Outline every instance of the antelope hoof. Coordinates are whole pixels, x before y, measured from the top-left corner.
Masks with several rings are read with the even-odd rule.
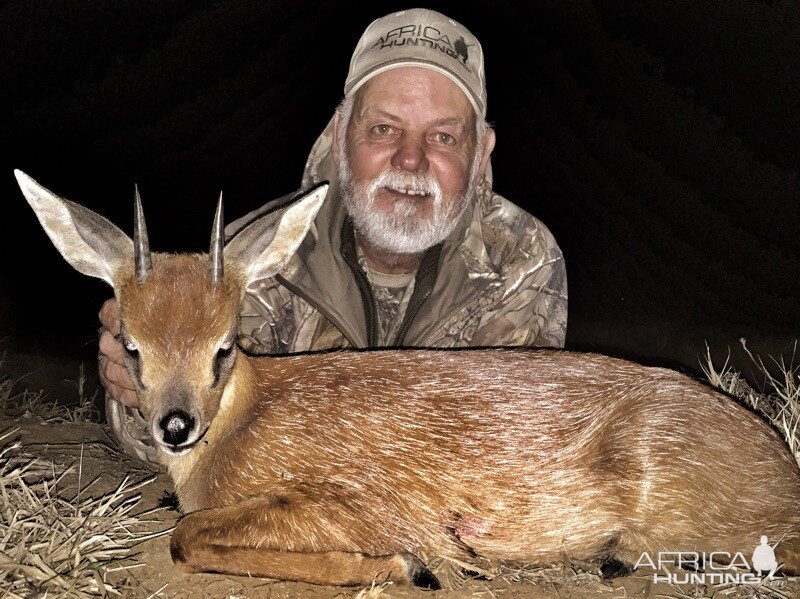
[[[611,557],[606,557],[601,563],[599,568],[601,577],[603,579],[612,579],[628,575],[633,571],[632,567],[630,565]]]
[[[183,572],[188,574],[201,572],[202,570],[196,567],[192,558],[193,539],[189,538],[187,531],[187,527],[179,525],[173,533],[170,540],[170,554],[174,564]]]
[[[425,565],[425,564],[414,555],[409,553],[400,555],[406,564],[406,570],[409,582],[415,586],[432,590],[437,590],[441,589],[441,585],[436,577]]]

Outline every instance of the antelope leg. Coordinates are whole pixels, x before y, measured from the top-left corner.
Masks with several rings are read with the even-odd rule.
[[[413,584],[430,588],[439,588],[438,581],[419,559],[411,553],[386,551],[376,555],[361,550],[359,543],[328,518],[306,505],[295,505],[284,497],[247,500],[233,505],[196,511],[183,517],[174,531],[170,546],[173,561],[187,572],[210,572],[300,581],[314,584],[347,586],[368,585],[374,580]]]

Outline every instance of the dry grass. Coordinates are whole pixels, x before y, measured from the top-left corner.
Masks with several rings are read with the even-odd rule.
[[[550,591],[557,597],[559,590],[568,587],[592,587],[600,593],[614,591],[611,587],[604,583],[594,567],[589,564],[574,563],[565,556],[565,562],[547,565],[533,564],[524,564],[491,560],[481,560],[477,563],[473,562],[467,563],[447,556],[436,556],[423,560],[440,581],[445,589],[462,589],[468,580],[490,581],[499,579],[509,583],[531,584]],[[494,592],[489,590],[476,591],[472,596]]]
[[[96,389],[90,394],[87,387],[83,362],[79,367],[77,379],[66,381],[75,385],[78,396],[76,405],[67,405],[48,400],[44,392],[40,391],[33,392],[26,389],[20,392],[14,392],[14,389],[23,377],[13,379],[7,375],[0,375],[0,417],[4,419],[25,418],[36,418],[49,423],[74,422],[98,422],[102,420],[100,410],[95,406],[100,389]],[[0,370],[2,370],[4,358],[0,357]]]
[[[67,420],[73,421],[96,422],[102,421],[100,411],[96,408],[98,397],[102,389],[99,386],[90,393],[85,374],[85,365],[81,362],[79,366],[78,378],[65,381],[75,385],[77,393],[78,400],[76,405],[67,410]]]
[[[389,599],[390,595],[386,591],[394,584],[390,581],[386,581],[380,584],[375,581],[373,581],[370,587],[361,589],[354,595],[353,599],[375,599],[379,597],[382,599]]]
[[[531,584],[544,588],[550,588],[554,594],[558,594],[558,588],[564,586],[601,588],[605,591],[611,592],[612,588],[608,586],[599,586],[604,584],[597,571],[591,571],[566,562],[546,566],[534,565],[520,565],[504,564],[500,565],[498,576],[509,582]]]
[[[773,368],[778,374],[774,375],[761,356],[752,353],[746,345],[746,340],[740,339],[741,344],[764,379],[761,391],[757,391],[743,379],[741,375],[729,366],[729,356],[719,369],[714,366],[708,346],[701,368],[709,382],[716,387],[732,395],[750,407],[764,415],[777,430],[783,435],[796,459],[800,465],[800,364],[794,364],[797,347],[796,341],[791,359],[787,361],[782,355],[778,360],[770,356]]]
[[[170,531],[150,532],[155,521],[143,519],[148,513],[134,514],[140,496],[134,492],[150,480],[133,485],[126,477],[113,492],[93,496],[88,493],[92,483],[81,487],[82,461],[76,467],[63,468],[52,462],[25,454],[19,443],[8,444],[9,432],[0,437],[0,589],[3,597],[15,598],[40,597],[60,597],[81,598],[98,596],[123,595],[119,586],[109,580],[109,574],[126,568],[132,546],[145,540],[165,534]],[[67,485],[65,479],[76,475],[78,483]]]

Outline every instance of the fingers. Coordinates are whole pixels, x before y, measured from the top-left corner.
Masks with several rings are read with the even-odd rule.
[[[101,367],[101,374],[104,379],[110,383],[118,387],[126,390],[135,391],[135,389],[126,368],[107,360],[103,360],[103,363]]]
[[[114,337],[110,331],[104,329],[101,333],[99,343],[99,351],[108,361],[124,368],[124,349],[122,343]]]
[[[124,349],[121,342],[115,336],[119,334],[121,327],[118,302],[112,299],[105,302],[99,314],[100,319],[104,326],[99,339],[100,362],[99,367],[101,382],[114,399],[126,405],[137,408],[139,404],[135,389],[127,370],[124,365]]]
[[[139,408],[139,403],[138,398],[135,392],[127,389],[118,388],[117,395],[112,394],[116,399],[125,405],[129,406],[133,408]]]
[[[99,318],[104,327],[114,336],[119,335],[121,328],[121,319],[119,305],[116,299],[113,298],[106,301],[103,305],[99,313]]]
[[[109,394],[116,400],[125,405],[135,408],[139,407],[138,397],[134,391],[117,386],[110,382],[105,383],[105,387]]]
[[[100,366],[100,378],[103,385],[113,398],[126,405],[137,408],[139,407],[138,398],[131,382],[127,371],[124,367],[114,363],[101,355]]]

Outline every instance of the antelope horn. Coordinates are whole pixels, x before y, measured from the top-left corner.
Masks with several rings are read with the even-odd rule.
[[[142,283],[146,280],[152,268],[152,263],[148,236],[146,228],[138,185],[135,185],[135,215],[134,232],[135,268],[137,282]]]
[[[222,193],[221,191],[212,228],[210,251],[210,267],[211,283],[216,284],[222,281],[223,275],[223,247],[224,243],[223,226],[223,206]]]

